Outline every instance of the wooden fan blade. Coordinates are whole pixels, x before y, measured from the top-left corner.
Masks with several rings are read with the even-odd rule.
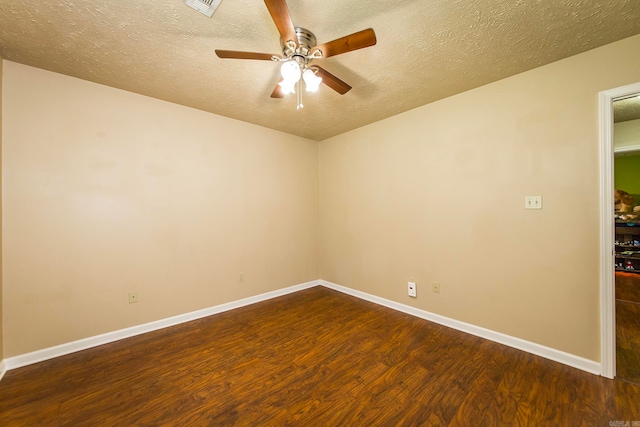
[[[324,58],[325,58],[352,51],[375,45],[377,41],[375,33],[373,29],[369,28],[332,41],[321,45],[316,46],[313,50],[321,50]]]
[[[285,0],[265,0],[265,3],[283,41],[285,42],[289,40],[294,41],[297,48],[299,45],[294,26],[290,16],[288,8]]]
[[[219,50],[215,50],[216,55],[220,58],[237,59],[267,60],[272,60],[272,57],[277,55],[268,54],[264,53],[246,52],[237,51]]]
[[[280,79],[276,85],[271,95],[271,98],[282,98],[284,97],[284,93],[282,91],[282,87],[278,84],[284,80],[285,79],[281,78]]]
[[[322,78],[322,83],[323,83],[342,95],[343,95],[353,88],[345,82],[335,76],[322,68],[318,66],[314,65],[313,68],[317,69],[316,75]]]

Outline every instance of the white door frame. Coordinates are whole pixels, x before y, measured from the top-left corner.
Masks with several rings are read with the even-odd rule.
[[[613,175],[613,155],[614,151],[613,142],[613,101],[640,93],[640,82],[599,93],[600,147],[600,286],[601,318],[601,364],[602,376],[614,379],[616,372],[615,288],[614,271],[614,228],[613,207],[614,201],[613,192],[614,188]]]

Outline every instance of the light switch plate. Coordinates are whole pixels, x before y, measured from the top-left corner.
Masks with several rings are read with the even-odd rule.
[[[542,209],[542,196],[525,196],[525,209]]]

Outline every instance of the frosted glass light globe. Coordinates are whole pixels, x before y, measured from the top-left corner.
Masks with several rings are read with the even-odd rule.
[[[286,95],[291,93],[295,93],[295,82],[290,82],[285,79],[285,80],[282,81],[278,83],[281,87],[282,93]]]
[[[299,64],[295,61],[287,61],[282,64],[281,70],[281,74],[285,81],[293,84],[300,80],[301,76],[301,72]]]
[[[303,74],[303,77],[305,84],[307,92],[315,92],[318,90],[319,86],[322,81],[322,78],[317,76],[311,69],[306,69]]]

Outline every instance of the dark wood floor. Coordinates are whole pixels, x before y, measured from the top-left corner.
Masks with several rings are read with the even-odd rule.
[[[610,380],[323,288],[317,287],[287,296],[7,372],[0,384],[0,424],[4,426],[30,425],[109,426],[151,425],[334,426],[418,425],[437,426],[609,426],[611,421],[640,421],[640,387],[624,381]]]
[[[616,272],[616,365],[617,377],[640,385],[640,274],[623,272]]]

